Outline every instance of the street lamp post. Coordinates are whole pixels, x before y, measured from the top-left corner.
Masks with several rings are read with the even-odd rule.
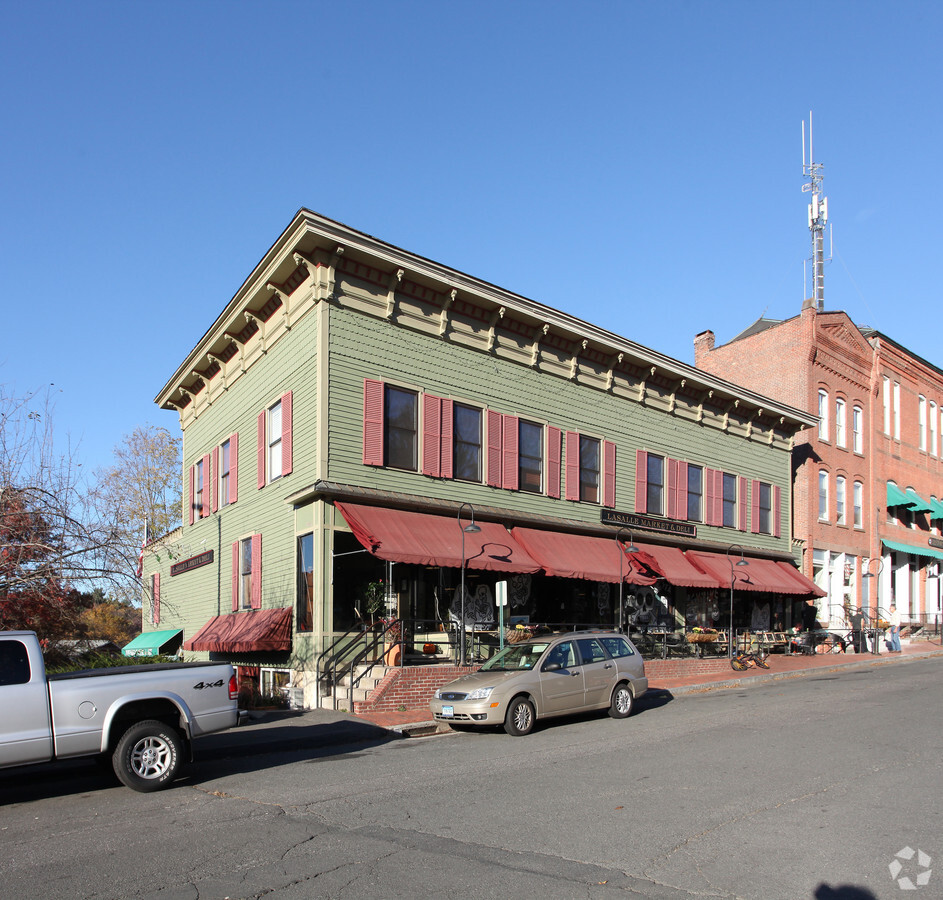
[[[625,528],[620,528],[617,533],[616,540],[620,558],[619,608],[618,624],[620,633],[624,633],[624,613],[623,590],[625,574],[624,572],[625,552],[634,553],[639,550],[634,544],[631,531]],[[621,541],[621,536],[623,531],[627,532],[629,539],[629,546],[624,548]]]
[[[749,564],[744,558],[744,552],[742,546],[735,544],[728,547],[726,552],[731,573],[730,586],[730,615],[729,619],[730,635],[728,642],[728,658],[732,658],[734,654],[734,649],[735,637],[733,623],[734,584],[735,578],[734,565],[739,566],[748,566]],[[730,551],[734,549],[740,550],[741,559],[734,564],[730,557]]]
[[[874,615],[872,618],[873,628],[871,629],[871,653],[879,656],[880,652],[877,623],[880,617],[879,611],[880,589],[880,576],[884,567],[884,561],[882,557],[874,557],[869,560],[865,571],[862,576],[863,579],[877,578],[876,587],[876,595],[874,609]],[[870,571],[871,563],[876,559],[880,565],[876,574]]]
[[[461,533],[461,550],[462,554],[461,565],[460,590],[461,594],[460,605],[459,642],[460,665],[465,665],[466,655],[465,606],[465,533],[479,533],[481,529],[474,522],[474,509],[471,503],[465,502],[460,505],[457,515],[458,523]],[[467,506],[471,512],[471,520],[469,524],[463,527],[461,522],[462,510]]]

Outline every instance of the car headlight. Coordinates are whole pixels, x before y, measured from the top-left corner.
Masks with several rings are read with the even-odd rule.
[[[468,700],[484,700],[489,698],[495,687],[491,686],[492,687],[482,687],[468,694],[466,698]]]

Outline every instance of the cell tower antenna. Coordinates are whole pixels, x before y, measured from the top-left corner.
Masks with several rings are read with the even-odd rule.
[[[806,303],[815,305],[816,311],[824,311],[824,263],[831,260],[824,257],[824,238],[828,217],[828,199],[823,194],[824,164],[814,162],[812,115],[811,110],[809,116],[808,163],[806,159],[805,122],[802,122],[803,168],[803,176],[809,180],[802,187],[803,192],[811,193],[811,201],[808,207],[808,222],[811,235],[812,249],[812,288]]]

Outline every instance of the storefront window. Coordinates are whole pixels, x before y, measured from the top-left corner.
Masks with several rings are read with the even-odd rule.
[[[313,534],[309,533],[298,537],[297,542],[297,595],[296,602],[297,628],[301,633],[313,630],[313,601],[314,593],[313,578],[314,574],[313,551]]]

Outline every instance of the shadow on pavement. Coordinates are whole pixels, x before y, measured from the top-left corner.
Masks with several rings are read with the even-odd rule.
[[[283,764],[285,756],[310,760],[357,755],[362,749],[406,739],[402,736],[375,725],[352,719],[337,719],[330,721],[312,721],[312,717],[299,714],[257,722],[197,739],[194,743],[194,761],[183,765],[180,776],[167,790],[184,787],[202,779],[257,771]],[[132,792],[120,785],[110,766],[110,762],[91,757],[3,770],[0,774],[0,806],[100,791],[116,787],[132,796]]]

